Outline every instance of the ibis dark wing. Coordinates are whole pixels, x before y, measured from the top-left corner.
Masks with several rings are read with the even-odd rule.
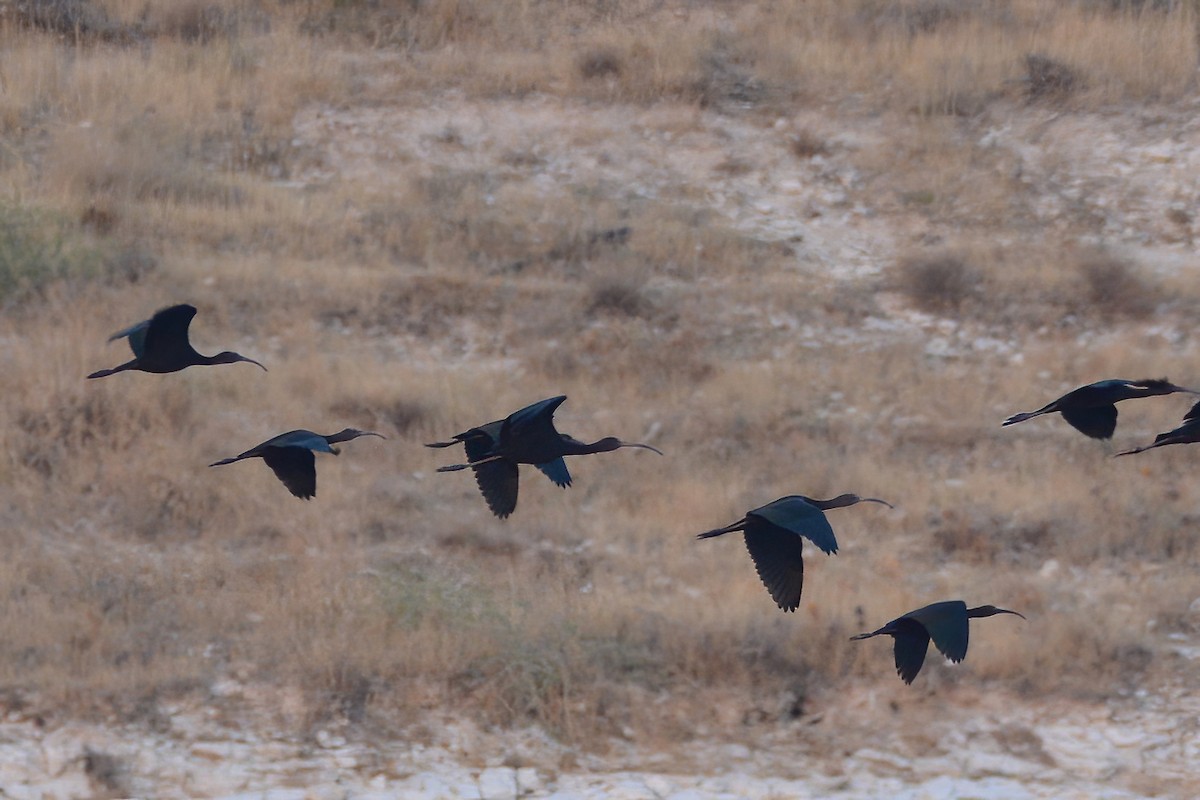
[[[526,425],[549,422],[556,410],[567,398],[566,396],[556,396],[538,402],[525,407],[509,415],[505,421],[505,425],[518,429]]]
[[[894,639],[894,659],[897,672],[906,684],[911,684],[921,669],[927,653],[930,636],[922,624],[908,617],[902,617],[887,626]]]
[[[776,526],[797,535],[807,538],[826,554],[835,554],[838,550],[838,545],[833,531],[823,511],[799,496],[788,496],[775,501],[748,513],[748,518],[759,517]]]
[[[536,465],[536,468],[557,485],[563,488],[571,487],[572,479],[564,459],[560,457],[556,459],[546,463]]]
[[[140,357],[144,354],[146,333],[150,325],[150,320],[144,320],[128,328],[113,334],[109,337],[109,342],[122,338],[128,338],[129,344],[136,357]]]
[[[1061,409],[1061,414],[1070,425],[1089,437],[1099,439],[1108,439],[1112,437],[1117,423],[1118,411],[1114,404],[1085,407],[1068,407]]]
[[[490,510],[498,517],[502,519],[510,515],[515,509],[517,503],[519,486],[519,472],[517,464],[506,459],[501,459],[472,467],[476,482]]]
[[[472,467],[475,479],[489,509],[497,517],[503,519],[510,515],[517,505],[519,485],[519,473],[517,464],[505,458]],[[488,431],[490,425],[461,434],[468,462],[475,462],[493,455],[496,444],[494,436],[498,433],[499,425]]]
[[[748,517],[744,532],[745,542],[759,576],[772,598],[780,608],[786,611],[794,611],[799,603],[803,585],[802,539],[794,533],[753,517]]]
[[[311,451],[334,452],[324,436],[305,429],[298,429],[281,434],[270,439],[257,446],[255,450],[266,448],[283,448],[290,447],[303,448]]]
[[[492,455],[496,445],[495,438],[482,429],[473,429],[457,436],[463,443],[468,463],[481,460]]]
[[[198,311],[194,306],[182,304],[160,310],[152,318],[144,335],[143,352],[148,354],[152,358],[159,353],[174,352],[176,348],[189,347],[188,338],[188,331],[191,321]]]
[[[1198,402],[1192,406],[1190,410],[1185,414],[1184,419],[1185,422],[1200,420],[1200,402]]]
[[[965,602],[958,600],[935,603],[905,615],[905,617],[918,621],[925,629],[937,648],[950,661],[957,663],[964,659],[968,648],[969,632],[969,622]]]
[[[558,435],[553,422],[553,415],[558,407],[566,400],[566,396],[557,396],[532,404],[509,415],[504,421],[499,434],[500,441],[507,448],[516,440],[526,439],[530,440],[549,439]]]
[[[262,457],[277,477],[288,489],[295,496],[302,499],[312,498],[316,492],[315,457],[313,451],[304,447],[293,446],[279,447],[271,446],[263,449]]]

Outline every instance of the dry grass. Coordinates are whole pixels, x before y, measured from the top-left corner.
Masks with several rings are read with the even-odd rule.
[[[173,697],[204,697],[224,679],[304,698],[275,709],[276,722],[305,729],[332,719],[389,729],[441,708],[508,726],[534,722],[589,748],[632,734],[656,741],[789,720],[846,683],[893,681],[887,649],[849,643],[848,636],[934,599],[962,596],[1027,612],[1029,626],[990,625],[958,672],[928,664],[931,681],[1003,681],[1031,694],[1113,692],[1150,668],[1159,653],[1146,623],[1182,618],[1199,552],[1189,530],[1199,502],[1182,449],[1115,461],[1053,419],[1000,432],[998,420],[1098,377],[1179,373],[1179,349],[1139,328],[1125,341],[1103,337],[1105,326],[1136,325],[1172,295],[1128,262],[1086,254],[1057,270],[1060,247],[1092,229],[1068,215],[1047,235],[1021,177],[960,117],[1025,109],[1027,95],[1066,112],[1192,97],[1196,56],[1194,6],[1116,11],[1086,3],[986,2],[703,4],[684,15],[655,3],[112,3],[61,4],[90,23],[7,18],[0,33],[0,169],[8,199],[0,230],[0,366],[6,375],[0,454],[1,685],[63,715],[117,712],[149,723]],[[808,258],[804,236],[773,238],[722,214],[709,186],[674,177],[668,192],[641,192],[619,180],[565,178],[560,151],[533,135],[493,153],[489,137],[445,123],[411,155],[383,115],[368,132],[386,153],[372,170],[298,122],[305,114],[432,106],[534,94],[613,108],[653,142],[734,141],[736,126],[767,127],[799,101],[899,122],[880,139],[857,139],[818,119],[771,131],[768,149],[697,148],[730,198],[758,179],[760,155],[844,194],[811,213],[812,228],[861,204],[924,232],[887,279],[838,279]],[[649,438],[669,456],[623,452],[575,461],[576,485],[564,493],[529,471],[513,519],[492,520],[466,474],[434,475],[443,456],[420,446],[558,392],[570,395],[560,426],[579,437]],[[832,515],[844,549],[836,559],[810,552],[804,602],[793,617],[773,608],[736,537],[695,544],[691,536],[787,492],[827,497],[845,490],[891,499],[899,511],[858,507]],[[128,357],[107,334],[177,300],[200,306],[192,337],[201,352],[234,349],[266,362],[269,374],[244,365],[84,382],[82,375]],[[297,503],[260,463],[203,467],[291,427],[333,431],[347,424],[383,430],[389,441],[361,440],[318,462],[319,497]],[[968,346],[950,356],[929,346],[942,329],[872,338],[891,301],[883,286],[954,328],[1017,340],[1018,358]],[[1176,422],[1185,405],[1166,399],[1122,407],[1120,441],[1139,441]],[[569,152],[619,166],[607,129],[573,128]],[[96,752],[93,770],[104,791],[120,793],[124,768]],[[716,691],[736,693],[741,718],[690,700]],[[1120,625],[1100,625],[1091,609],[1120,596]],[[1069,83],[1030,66],[1033,53],[1071,70]],[[232,715],[244,711],[249,690],[210,701]]]

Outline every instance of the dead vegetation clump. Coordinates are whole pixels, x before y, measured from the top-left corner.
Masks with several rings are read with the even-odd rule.
[[[612,49],[598,48],[584,53],[579,57],[578,68],[580,75],[586,79],[592,79],[620,75],[622,71],[622,62],[619,54]]]
[[[1092,252],[1081,257],[1077,265],[1078,273],[1082,283],[1084,304],[1081,310],[1107,318],[1119,317],[1144,318],[1152,314],[1161,300],[1160,293],[1153,284],[1140,274],[1134,265],[1110,253],[1102,252]]]
[[[11,22],[17,26],[51,34],[72,41],[105,41],[128,42],[135,38],[137,31],[110,17],[102,6],[88,0],[20,0],[4,4],[0,11],[0,22]]]
[[[1059,61],[1043,54],[1032,53],[1025,56],[1025,74],[1026,95],[1030,101],[1043,100],[1062,101],[1080,90],[1084,85],[1082,78],[1074,69]]]
[[[258,2],[242,3],[226,0],[178,0],[168,4],[149,6],[144,25],[146,30],[157,36],[168,36],[190,44],[205,45],[218,41],[234,40],[244,36],[264,34],[270,30],[270,18]]]
[[[874,0],[857,3],[857,15],[876,35],[896,29],[906,32],[909,36],[928,35],[945,26],[985,16],[998,23],[1005,12],[1004,3],[989,3],[984,0],[903,0],[899,2],[880,2]]]
[[[802,129],[789,137],[788,144],[790,150],[797,158],[808,159],[829,154],[830,150],[829,146],[825,139],[808,129]]]
[[[636,277],[616,275],[610,275],[591,279],[588,293],[589,297],[586,307],[586,313],[590,315],[601,314],[612,314],[630,317],[652,317],[657,309],[645,292],[644,280]]]
[[[958,311],[973,294],[978,279],[971,267],[962,256],[952,253],[939,253],[922,256],[914,256],[902,260],[898,267],[898,282],[900,289],[916,307],[925,311],[942,313]]]
[[[106,752],[87,747],[83,756],[83,764],[84,772],[96,788],[95,798],[112,798],[129,797],[131,793],[129,781],[130,767],[125,759]]]

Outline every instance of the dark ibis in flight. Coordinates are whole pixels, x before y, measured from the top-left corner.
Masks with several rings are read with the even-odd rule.
[[[837,554],[838,546],[834,533],[824,513],[828,509],[851,506],[861,502],[875,502],[894,508],[891,504],[875,498],[864,498],[854,494],[844,494],[829,500],[820,500],[798,495],[786,496],[748,512],[743,518],[727,526],[698,534],[699,540],[743,530],[745,543],[760,578],[777,605],[785,611],[795,611],[799,603],[803,585],[804,569],[802,553],[803,538],[807,539],[828,555]]]
[[[202,356],[191,345],[188,336],[189,326],[197,311],[194,306],[181,304],[159,310],[153,317],[114,334],[109,338],[109,342],[127,337],[135,358],[114,368],[97,371],[86,377],[99,378],[127,370],[133,370],[159,374],[178,371],[191,366],[225,364],[244,362],[256,364],[265,371],[266,367],[259,362],[234,352],[224,351],[212,356]]]
[[[970,619],[994,616],[998,614],[1012,614],[1024,618],[1020,613],[987,605],[969,609],[961,599],[934,603],[901,616],[873,632],[853,636],[850,640],[859,640],[887,634],[894,638],[894,656],[897,673],[906,684],[911,684],[922,668],[930,639],[945,657],[956,664],[965,658],[968,646]]]
[[[385,437],[378,433],[347,428],[337,433],[326,436],[302,429],[285,433],[264,442],[234,457],[223,459],[208,466],[213,467],[232,463],[248,458],[261,457],[267,465],[292,494],[301,499],[309,499],[316,495],[316,476],[314,451],[325,452],[337,455],[340,451],[332,445],[364,436]]]
[[[556,431],[553,419],[554,411],[566,400],[566,396],[558,396],[538,402],[514,412],[507,417],[458,434],[450,441],[432,443],[426,446],[438,448],[449,447],[461,442],[466,448],[467,463],[438,467],[437,472],[449,472],[470,468],[489,508],[497,517],[505,518],[515,509],[518,493],[518,464],[532,464],[558,485],[565,488],[573,482],[562,457],[612,451],[624,447],[644,448],[663,455],[658,449],[646,444],[623,441],[614,437],[606,437],[595,442],[587,443]]]
[[[506,459],[485,460],[494,454],[504,420],[497,420],[455,435],[452,440],[426,444],[431,448],[444,448],[460,444],[464,445],[468,462],[481,462],[471,466],[478,486],[490,511],[501,519],[508,517],[515,509],[518,497],[519,479],[517,462]],[[572,480],[563,458],[559,457],[546,463],[534,465],[559,487],[566,488],[571,485]]]
[[[1102,440],[1111,438],[1115,430],[1118,413],[1115,403],[1129,399],[1165,395],[1179,392],[1196,394],[1200,392],[1175,385],[1164,378],[1137,380],[1108,379],[1078,388],[1035,411],[1014,414],[1003,421],[1001,426],[1009,426],[1045,414],[1059,412],[1070,425],[1089,437]]]
[[[1121,452],[1115,455],[1120,456],[1139,453],[1154,448],[1168,445],[1200,442],[1200,402],[1197,402],[1187,413],[1184,418],[1183,424],[1173,430],[1157,435],[1153,443],[1145,446]]]

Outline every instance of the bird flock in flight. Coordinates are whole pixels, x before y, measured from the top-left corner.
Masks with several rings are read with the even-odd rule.
[[[552,416],[567,397],[557,396],[536,402],[507,416],[454,435],[450,440],[427,444],[431,449],[464,445],[467,462],[439,467],[438,473],[470,469],[487,506],[496,517],[504,519],[514,512],[517,502],[520,464],[531,464],[558,486],[566,488],[573,482],[563,457],[637,448],[663,453],[652,445],[605,437],[590,444],[557,431]],[[827,555],[837,554],[838,542],[824,512],[868,501],[894,508],[884,500],[845,494],[826,500],[791,494],[749,511],[737,522],[696,535],[702,540],[740,531],[759,577],[780,610],[795,611],[799,604],[803,585],[802,543],[805,538]],[[900,616],[876,630],[851,637],[854,641],[882,635],[892,636],[896,673],[910,685],[922,668],[930,640],[945,657],[956,664],[965,658],[969,637],[969,620],[1003,614],[1024,615],[990,605],[968,608],[962,600],[936,602]],[[192,366],[248,362],[267,370],[259,361],[228,351],[203,357],[189,344],[188,329],[197,309],[184,303],[159,310],[153,317],[113,334],[109,341],[127,338],[135,358],[114,368],[97,371],[86,377],[100,378],[124,371],[170,373]],[[1006,427],[1046,414],[1060,413],[1069,424],[1090,438],[1108,441],[1116,429],[1118,401],[1177,393],[1200,394],[1162,379],[1131,380],[1108,379],[1080,387],[1036,410],[1018,413],[1001,422]],[[293,495],[306,500],[316,496],[315,452],[338,453],[334,445],[364,436],[387,438],[376,432],[348,428],[326,436],[305,429],[282,433],[238,455],[212,463],[213,467],[260,457]],[[1197,401],[1178,428],[1158,435],[1150,445],[1116,453],[1120,457],[1167,445],[1200,442],[1200,405]]]

